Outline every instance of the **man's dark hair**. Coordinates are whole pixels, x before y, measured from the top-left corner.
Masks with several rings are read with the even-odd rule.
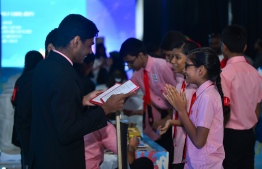
[[[96,37],[99,31],[94,23],[88,19],[81,15],[77,14],[71,14],[67,16],[66,16],[59,25],[58,29],[57,38],[57,47],[66,47],[75,36],[79,36],[82,42],[85,42],[86,39],[88,39]]]
[[[245,46],[247,42],[247,34],[246,30],[243,26],[237,25],[230,25],[225,28],[222,33],[222,42],[226,45],[230,52],[237,53],[243,53],[244,51]]]
[[[173,50],[174,46],[179,42],[184,41],[186,40],[185,36],[180,32],[176,31],[168,31],[164,36],[160,44],[160,48],[163,50]]]
[[[137,57],[140,52],[144,53],[142,54],[147,54],[146,49],[142,41],[135,38],[130,38],[123,42],[123,44],[121,46],[119,53],[120,58],[123,58],[128,55],[135,56]]]
[[[57,30],[59,29],[56,28],[54,29],[48,33],[47,37],[46,35],[45,46],[45,57],[47,57],[48,52],[47,47],[48,49],[48,44],[52,43],[55,48],[56,48],[57,44],[56,45],[57,35]]]

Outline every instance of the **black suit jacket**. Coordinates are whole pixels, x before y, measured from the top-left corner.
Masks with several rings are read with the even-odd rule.
[[[84,143],[83,136],[107,125],[106,117],[102,108],[100,107],[88,112],[83,112],[82,97],[80,88],[81,86],[79,77],[71,64],[61,55],[55,52],[51,52],[48,58],[38,64],[35,70],[35,75],[33,81],[33,100],[32,123],[30,149],[30,168],[41,169],[85,169],[85,164]]]

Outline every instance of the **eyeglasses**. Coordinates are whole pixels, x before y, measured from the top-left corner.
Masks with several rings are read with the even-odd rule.
[[[129,65],[133,65],[135,61],[137,58],[138,57],[134,57],[136,58],[130,61],[127,61],[125,62]]]
[[[185,69],[186,69],[190,66],[194,66],[196,65],[192,64],[185,63]]]

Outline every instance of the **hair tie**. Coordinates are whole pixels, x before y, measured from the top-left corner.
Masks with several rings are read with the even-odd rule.
[[[223,102],[224,106],[229,106],[230,104],[230,99],[227,97],[223,97]]]

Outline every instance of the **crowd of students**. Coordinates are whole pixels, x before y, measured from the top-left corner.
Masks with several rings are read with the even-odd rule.
[[[104,50],[95,56],[101,64],[96,63],[95,67],[104,69],[109,72],[111,81],[107,83],[109,87],[119,80],[122,82],[128,79],[122,70],[124,70],[123,63],[134,70],[131,80],[138,85],[144,94],[143,101],[143,110],[139,110],[143,118],[143,133],[166,149],[169,153],[169,168],[176,169],[186,168],[199,169],[205,168],[220,169],[254,169],[254,155],[255,137],[253,129],[260,117],[260,104],[262,97],[261,76],[255,68],[250,65],[244,55],[246,49],[247,35],[245,28],[239,25],[229,25],[223,30],[221,37],[220,50],[201,46],[178,31],[170,31],[163,37],[160,47],[163,52],[164,58],[156,58],[149,55],[143,42],[135,38],[129,38],[122,43],[119,52],[112,53],[113,66],[106,68],[104,64],[106,59]],[[15,121],[14,131],[21,150],[23,169],[27,167],[34,169],[49,168],[76,168],[80,169],[89,168],[98,168],[103,160],[103,148],[111,148],[116,154],[116,136],[114,127],[107,120],[108,115],[123,109],[124,101],[130,97],[135,97],[133,93],[115,95],[111,97],[101,106],[95,106],[88,101],[102,91],[95,91],[95,84],[87,75],[92,71],[97,72],[93,65],[96,61],[91,49],[98,32],[96,25],[91,21],[80,15],[70,14],[64,18],[57,28],[51,31],[45,40],[46,56],[36,60],[38,53],[29,52],[26,56],[25,68],[23,73],[17,81],[12,98],[12,102],[15,107]],[[139,168],[134,165],[137,144],[136,139],[132,139],[130,143],[130,152],[129,161],[131,168]],[[35,58],[28,62],[29,54],[34,54]],[[153,168],[152,162],[143,168]],[[132,110],[123,110],[128,113],[132,115]],[[221,56],[225,59],[221,67]],[[27,70],[29,63],[34,66]],[[142,161],[138,166],[146,163]]]

